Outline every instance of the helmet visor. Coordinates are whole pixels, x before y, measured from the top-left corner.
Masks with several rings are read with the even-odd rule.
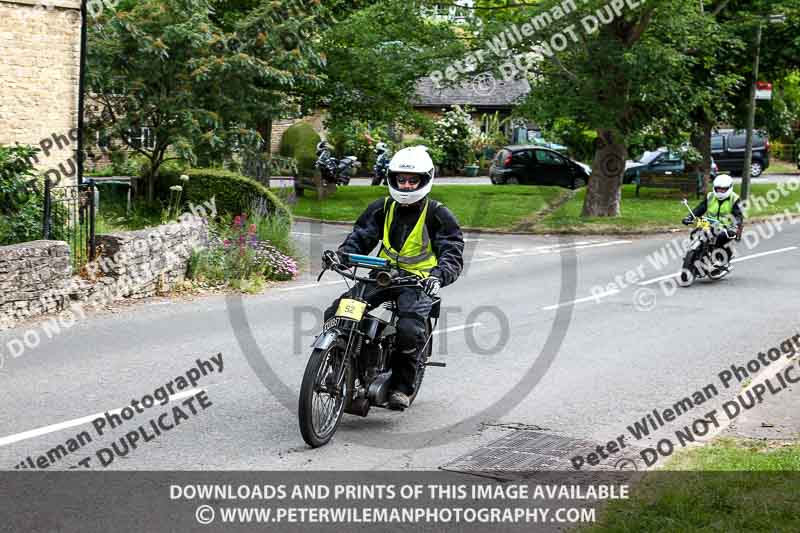
[[[723,193],[727,192],[730,188],[731,187],[714,187],[714,191],[718,193]]]

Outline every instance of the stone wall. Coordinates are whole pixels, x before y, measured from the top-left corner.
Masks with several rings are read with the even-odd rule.
[[[143,298],[171,291],[184,281],[192,251],[208,244],[208,225],[204,219],[186,214],[179,222],[139,231],[97,236],[99,257],[84,268],[80,276],[74,275],[68,243],[58,241],[37,241],[0,247],[0,329],[11,327],[21,319],[64,310],[69,306],[80,305],[103,306],[124,298]]]
[[[70,133],[77,126],[77,110],[80,49],[80,0],[48,0],[45,8],[43,0],[0,0],[0,103],[0,144],[23,144],[38,145],[43,141],[52,146],[48,154],[40,153],[37,168],[43,172],[49,169],[57,169],[60,164],[69,172],[77,144],[70,139]],[[62,183],[75,182],[75,175],[65,178]]]
[[[142,298],[169,291],[185,280],[188,265],[193,249],[206,246],[208,242],[208,227],[204,219],[188,216],[193,219],[139,231],[98,236],[96,241],[102,257],[86,270],[90,277],[98,276],[115,279],[123,297]]]
[[[4,322],[8,323],[25,317],[57,311],[63,307],[64,295],[51,299],[41,299],[42,294],[52,291],[57,291],[70,281],[72,274],[69,246],[65,242],[40,240],[21,244],[0,247],[0,311],[5,319],[0,316],[0,323]]]

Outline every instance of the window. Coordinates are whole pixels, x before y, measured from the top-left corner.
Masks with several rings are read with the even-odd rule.
[[[128,143],[133,149],[154,150],[156,141],[155,137],[150,128],[143,127],[141,128],[135,128],[129,131],[128,136]]]
[[[536,150],[535,152],[537,161],[541,164],[545,165],[554,166],[563,166],[566,164],[564,159],[551,152],[543,150]]]
[[[720,135],[713,135],[711,138],[711,151],[717,152],[723,150],[723,137]]]

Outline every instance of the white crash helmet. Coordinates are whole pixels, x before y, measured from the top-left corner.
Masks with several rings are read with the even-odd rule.
[[[384,153],[388,151],[388,146],[383,142],[378,142],[375,148],[375,151],[380,154]]]
[[[733,190],[733,180],[731,176],[727,174],[721,174],[714,179],[713,183],[714,193],[718,200],[722,201],[730,197]]]
[[[393,156],[389,164],[388,173],[388,184],[391,197],[400,204],[406,205],[415,203],[426,197],[432,188],[435,172],[434,164],[425,146],[413,146],[399,151]],[[398,174],[418,174],[420,178],[420,183],[416,190],[410,191],[403,191],[399,189],[396,178]]]

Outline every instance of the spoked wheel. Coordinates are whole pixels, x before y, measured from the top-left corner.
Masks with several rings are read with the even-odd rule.
[[[419,392],[424,376],[426,368],[425,365],[432,353],[433,338],[428,343],[424,353],[419,357],[418,364],[418,368],[415,380],[415,384],[414,393],[409,398],[409,406],[413,403]],[[426,338],[431,335],[432,326],[430,320],[426,320],[426,333],[425,331]]]
[[[337,429],[343,415],[346,404],[352,394],[353,375],[351,366],[348,361],[341,383],[336,383],[336,375],[344,353],[340,345],[335,344],[325,350],[317,349],[313,351],[307,364],[300,391],[298,415],[301,433],[305,442],[315,448],[325,445],[333,436]]]

